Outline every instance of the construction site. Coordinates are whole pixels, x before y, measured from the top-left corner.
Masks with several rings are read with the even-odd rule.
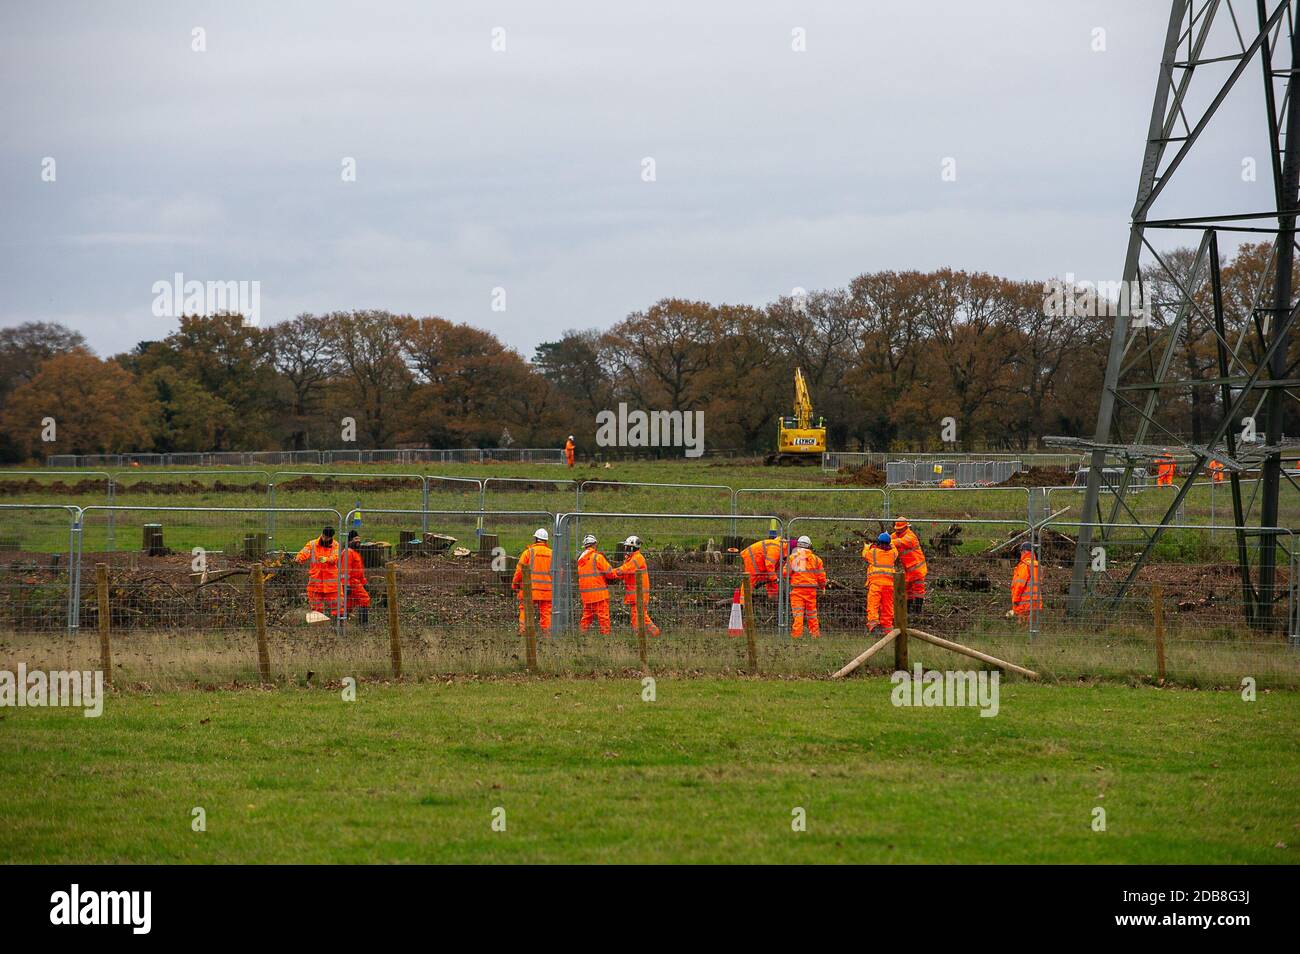
[[[932,24],[905,4],[821,9],[808,27],[774,4],[621,12],[565,0],[563,13],[506,4],[496,25],[459,2],[433,12],[398,0],[373,51],[369,13],[326,2],[303,24],[274,9],[207,11],[179,56],[143,12],[128,38],[90,18],[71,29],[114,53],[95,89],[42,92],[63,108],[11,113],[26,150],[77,150],[42,160],[42,193],[15,186],[12,198],[77,282],[50,282],[41,254],[15,258],[0,322],[0,765],[0,862],[31,864],[529,863],[1294,864],[1300,692],[1300,265],[1300,117],[1289,90],[1300,55],[1299,0],[1199,0],[1030,11],[1012,0],[942,6]],[[201,102],[242,141],[277,143],[211,170],[188,143],[156,153],[157,187],[133,181],[141,155],[99,128],[165,114],[138,64],[164,63],[179,102]],[[1068,145],[1023,130],[1064,98],[1095,133]],[[4,14],[25,45],[70,56],[45,16]],[[336,67],[344,52],[353,71],[327,103],[301,80]],[[1039,894],[1028,907],[1082,924],[1079,902]],[[937,76],[899,57],[928,29]],[[1089,917],[1129,910],[1095,887]],[[798,115],[799,149],[772,135]],[[154,298],[118,300],[123,275]]]

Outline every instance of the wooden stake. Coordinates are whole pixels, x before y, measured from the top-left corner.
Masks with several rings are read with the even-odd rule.
[[[522,580],[522,589],[525,639],[526,643],[526,666],[529,671],[537,671],[537,658],[536,607],[532,600],[532,564],[524,564]]]
[[[1164,637],[1163,600],[1162,587],[1158,584],[1154,584],[1151,591],[1153,619],[1155,638],[1157,678],[1158,684],[1163,685],[1166,677],[1165,642]]]
[[[893,593],[894,615],[895,626],[899,633],[894,643],[895,665],[895,671],[909,671],[908,634],[908,618],[905,585],[905,574],[901,567],[895,571]]]
[[[402,675],[402,663],[399,615],[397,597],[396,565],[390,561],[385,567],[387,603],[390,640],[390,651],[393,674],[395,678],[400,679]]]
[[[893,641],[899,634],[898,629],[892,629],[864,652],[833,674],[832,678],[840,678],[854,671],[866,662],[870,657]]]
[[[914,628],[909,630],[910,636],[952,651],[963,654],[1001,668],[1013,671],[1034,679],[1039,678],[1039,674],[1033,671],[982,652]]]
[[[743,629],[746,637],[748,669],[751,674],[758,674],[758,665],[753,614],[753,586],[747,574],[742,580],[742,611]]]
[[[258,562],[252,565],[251,578],[253,594],[255,626],[260,680],[265,684],[272,682],[266,627],[265,600],[265,580],[262,563]]]
[[[643,573],[634,570],[635,592],[635,625],[638,638],[640,660],[643,672],[648,672],[647,640],[644,623],[644,618],[642,614],[646,612]]]
[[[111,619],[108,584],[108,565],[99,562],[96,566],[96,582],[98,606],[98,626],[100,641],[100,664],[104,674],[105,684],[112,686],[112,664],[110,640],[110,631]]]

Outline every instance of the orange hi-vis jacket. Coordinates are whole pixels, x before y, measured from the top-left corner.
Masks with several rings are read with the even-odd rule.
[[[584,605],[609,600],[608,582],[617,578],[609,561],[595,546],[589,546],[582,551],[577,560],[578,577],[581,601]]]
[[[1040,564],[1031,553],[1025,552],[1014,570],[1010,591],[1012,608],[1018,614],[1028,614],[1031,608],[1037,610],[1042,608]]]
[[[767,576],[776,574],[779,570],[782,554],[789,555],[789,541],[778,538],[770,538],[757,541],[741,551],[742,562],[746,573],[760,581]]]
[[[520,555],[512,581],[512,589],[518,593],[522,593],[523,570],[525,566],[531,567],[531,597],[533,602],[550,602],[552,598],[552,576],[551,572],[552,552],[547,543],[533,542]]]
[[[828,582],[822,559],[806,548],[800,547],[790,553],[785,569],[785,574],[789,579],[792,592],[796,590],[813,591],[826,586]]]
[[[647,561],[640,550],[629,553],[626,559],[616,570],[617,575],[622,578],[625,586],[625,592],[624,603],[630,605],[636,605],[636,579],[638,575],[642,578],[643,598],[648,602],[650,590],[650,584]]]
[[[873,586],[893,585],[896,565],[898,561],[898,552],[892,545],[888,548],[883,548],[874,543],[869,543],[863,547],[862,557],[867,564],[866,586]]]
[[[910,526],[902,531],[894,531],[892,535],[893,545],[900,555],[903,567],[908,581],[924,579],[928,572],[927,563],[918,538]]]
[[[370,597],[366,588],[368,582],[365,572],[363,557],[359,551],[351,547],[346,547],[347,558],[346,575],[345,580],[347,588],[347,602],[349,610],[354,607],[361,606],[370,606]]]
[[[1222,482],[1224,479],[1224,465],[1219,460],[1211,460],[1208,465],[1208,469],[1211,477],[1214,482]]]
[[[296,562],[309,562],[309,580],[327,589],[336,587],[338,582],[339,560],[340,554],[338,540],[333,541],[329,547],[322,547],[317,537],[306,544],[295,557]]]

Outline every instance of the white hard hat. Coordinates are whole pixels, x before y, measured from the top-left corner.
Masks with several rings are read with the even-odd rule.
[[[573,436],[572,434],[568,436],[568,440],[574,440],[574,434]]]
[[[597,543],[597,539],[593,534],[589,534],[584,537],[583,542],[583,546],[588,546],[593,545]]]
[[[638,537],[634,535],[629,535],[623,542],[624,546],[635,548],[640,548],[641,543]]]
[[[544,528],[539,528],[534,535],[534,539],[544,541],[549,541],[549,532]]]
[[[805,548],[811,548],[811,541],[809,537],[804,535],[797,538],[797,546]]]

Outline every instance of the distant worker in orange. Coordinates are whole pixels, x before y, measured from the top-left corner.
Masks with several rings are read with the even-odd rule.
[[[1208,469],[1211,480],[1216,483],[1224,481],[1225,477],[1224,473],[1225,469],[1223,463],[1216,459],[1211,459],[1208,465]]]
[[[336,615],[338,607],[338,574],[340,554],[338,545],[334,538],[335,531],[332,526],[325,526],[318,538],[308,542],[294,557],[297,563],[309,563],[309,579],[306,592],[310,611],[317,613]]]
[[[526,619],[523,592],[523,575],[525,566],[530,568],[531,601],[535,606],[538,616],[538,625],[542,634],[549,636],[552,623],[552,552],[549,546],[549,534],[545,528],[539,528],[534,535],[533,542],[520,554],[512,580],[512,588],[519,601],[519,633],[524,635]]]
[[[371,602],[371,598],[366,588],[368,584],[363,559],[359,549],[361,543],[358,531],[350,529],[347,542],[345,573],[346,595],[345,607],[347,616],[351,617],[355,616],[362,625],[368,624],[368,609]]]
[[[792,638],[800,638],[806,621],[809,634],[813,639],[821,636],[817,605],[819,593],[828,586],[823,560],[812,552],[810,537],[799,536],[796,547],[789,555],[784,572],[789,581],[791,613],[792,618],[791,633]]]
[[[906,584],[906,596],[909,613],[920,613],[923,609],[926,592],[925,580],[928,573],[927,563],[919,539],[906,518],[899,517],[895,522],[892,538],[893,545],[898,552],[905,572]]]
[[[662,633],[651,618],[648,609],[650,594],[650,581],[647,562],[641,551],[641,542],[637,536],[631,535],[622,543],[629,552],[625,560],[614,572],[623,580],[625,587],[625,604],[631,607],[631,618],[634,631],[637,629],[639,617],[648,636],[657,637]],[[636,582],[639,577],[642,582],[643,603],[638,614]]]
[[[862,559],[866,562],[867,612],[868,632],[873,635],[886,633],[893,628],[894,617],[893,612],[894,580],[895,569],[899,565],[898,552],[894,547],[889,533],[881,532],[875,542],[865,545],[862,551]]]
[[[1157,486],[1172,486],[1176,472],[1176,461],[1166,448],[1160,456],[1155,459]]]
[[[609,636],[611,628],[609,583],[618,581],[618,576],[605,556],[597,548],[597,537],[589,534],[583,540],[584,549],[577,559],[578,582],[583,609],[580,625],[581,632],[588,631],[593,619],[597,621],[600,634]]]
[[[571,468],[575,466],[575,453],[576,447],[573,435],[569,435],[565,444],[564,449],[565,458],[567,466]]]
[[[1041,577],[1039,563],[1034,555],[1032,543],[1026,541],[1020,544],[1020,559],[1014,571],[1010,589],[1011,609],[1006,616],[1029,622],[1031,611],[1041,611],[1043,605],[1041,591]]]
[[[768,596],[774,599],[778,596],[778,574],[780,570],[782,557],[789,554],[789,541],[781,539],[779,530],[774,529],[769,531],[769,538],[755,542],[741,551],[742,565],[756,594],[761,587],[765,588]]]

